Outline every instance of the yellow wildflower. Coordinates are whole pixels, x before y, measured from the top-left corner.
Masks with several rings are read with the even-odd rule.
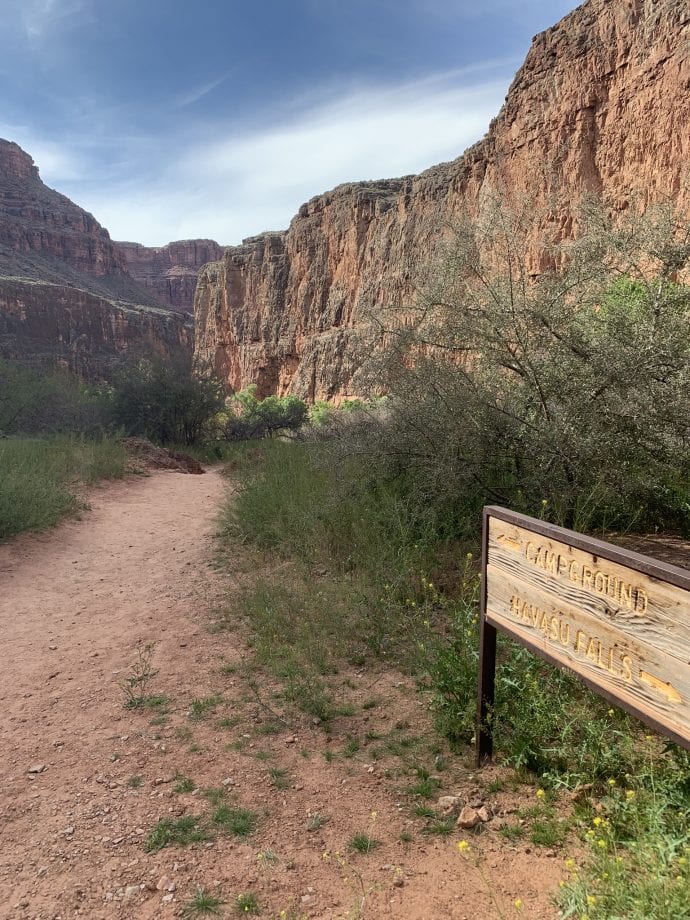
[[[457,846],[459,851],[462,853],[469,851],[470,847],[467,841],[463,840],[458,842]]]

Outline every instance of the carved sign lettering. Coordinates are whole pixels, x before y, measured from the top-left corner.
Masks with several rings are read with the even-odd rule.
[[[507,633],[553,663],[573,670],[593,688],[686,747],[690,747],[690,572],[500,508],[486,508],[484,617],[486,622]]]

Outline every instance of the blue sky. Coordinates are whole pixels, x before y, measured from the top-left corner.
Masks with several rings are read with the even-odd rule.
[[[398,176],[453,158],[485,133],[526,53],[533,35],[555,23],[576,5],[575,0],[253,0],[0,0],[3,24],[0,34],[0,136],[16,141],[33,156],[46,182],[92,212],[115,237],[159,246],[173,239],[208,236],[228,245],[263,230],[285,228],[301,203],[341,182]]]

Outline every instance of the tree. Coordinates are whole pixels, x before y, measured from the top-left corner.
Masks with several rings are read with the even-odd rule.
[[[384,435],[391,463],[404,464],[430,503],[454,504],[471,517],[489,500],[547,516],[570,527],[612,526],[640,522],[690,528],[690,332],[690,288],[682,282],[690,257],[690,226],[668,209],[649,209],[645,215],[611,221],[600,207],[583,206],[580,236],[576,242],[535,244],[534,228],[541,220],[531,207],[510,210],[496,200],[480,219],[459,221],[432,269],[424,293],[402,323],[387,325],[392,344],[386,353],[384,370],[393,396]],[[532,267],[536,257],[547,268],[537,273]]]
[[[251,385],[232,396],[228,402],[227,410],[222,420],[224,435],[228,440],[244,440],[266,437],[280,431],[295,431],[302,427],[308,417],[308,410],[304,401],[295,396],[287,396],[283,397],[269,396],[261,400],[256,396],[256,385]]]
[[[139,357],[124,364],[116,376],[113,393],[113,413],[115,421],[130,435],[142,436],[164,443],[196,444],[206,433],[211,419],[222,407],[225,394],[223,384],[208,369],[193,363],[191,359],[180,357],[165,361],[157,357]]]

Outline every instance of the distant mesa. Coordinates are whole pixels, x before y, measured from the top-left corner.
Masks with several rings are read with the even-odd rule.
[[[119,242],[115,244],[124,255],[129,273],[137,281],[153,292],[159,300],[177,310],[192,312],[194,303],[198,271],[204,265],[222,258],[224,248],[214,241],[206,239],[175,241],[161,247],[147,247],[139,243],[127,242]]]
[[[152,349],[164,355],[181,350],[189,352],[193,346],[192,310],[198,268],[211,259],[219,259],[223,249],[211,240],[183,241],[157,249],[115,242],[93,216],[43,183],[33,159],[14,142],[0,139],[0,356],[58,362],[92,380],[104,376],[123,354],[134,349]]]

